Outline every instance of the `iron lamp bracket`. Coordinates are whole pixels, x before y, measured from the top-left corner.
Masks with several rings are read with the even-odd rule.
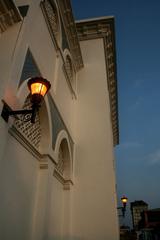
[[[35,120],[36,114],[39,108],[39,105],[35,104],[33,104],[31,109],[16,110],[12,110],[12,108],[3,100],[2,99],[3,105],[4,103],[3,108],[1,113],[1,117],[7,122],[8,122],[9,116],[15,116],[13,117],[20,119],[16,116],[19,115],[24,115],[24,121],[31,121],[31,123],[35,123]],[[28,116],[29,114],[29,118]]]

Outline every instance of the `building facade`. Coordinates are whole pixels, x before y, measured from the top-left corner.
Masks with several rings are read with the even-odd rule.
[[[159,208],[157,209],[153,209],[145,211],[143,211],[141,215],[141,219],[139,223],[139,228],[140,234],[139,239],[142,240],[156,240],[160,239],[160,210]]]
[[[0,121],[0,192],[1,196],[0,213],[0,239],[7,240],[13,239],[20,240],[52,240],[64,239],[93,240],[119,240],[119,234],[117,212],[115,172],[113,148],[118,142],[118,119],[117,96],[116,63],[115,48],[114,17],[106,17],[75,22],[72,12],[70,0],[26,0],[22,1],[0,0],[0,59],[1,81],[0,96],[12,109],[31,108],[30,97],[27,87],[27,80],[36,76],[41,76],[49,80],[51,84],[51,88],[44,100],[33,124],[22,116],[16,118],[10,117],[7,124],[1,116]],[[0,110],[3,110],[3,102],[0,102]]]
[[[144,211],[148,210],[148,204],[141,200],[137,201],[131,202],[130,207],[131,205],[131,212],[132,216],[133,228],[136,230],[138,230],[138,226],[141,219],[141,213]]]
[[[134,230],[130,230],[130,228],[131,227],[127,226],[124,225],[120,227],[120,240],[137,240],[137,235],[135,231]]]

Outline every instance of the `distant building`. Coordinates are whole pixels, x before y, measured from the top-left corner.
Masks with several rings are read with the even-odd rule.
[[[124,226],[120,226],[120,240],[127,240],[129,236],[130,228],[131,227],[127,226],[123,225]]]
[[[137,201],[131,202],[131,209],[132,217],[133,227],[136,231],[138,229],[138,225],[140,220],[141,220],[141,213],[144,211],[148,210],[148,204],[141,200]]]
[[[141,213],[141,219],[139,223],[139,229],[160,229],[160,208],[156,208],[158,209],[155,209],[144,211]]]
[[[125,225],[121,225],[123,226],[120,226],[120,234],[123,235],[129,232],[130,231],[130,227]]]
[[[128,226],[123,225],[121,226],[120,227],[120,240],[137,240],[137,235],[135,231],[129,229],[131,228]]]
[[[141,219],[139,223],[139,228],[140,234],[139,239],[142,240],[154,239],[156,240],[160,239],[160,208],[156,209],[154,209],[145,211],[141,213]]]

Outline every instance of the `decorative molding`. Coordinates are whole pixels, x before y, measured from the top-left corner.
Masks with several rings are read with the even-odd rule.
[[[45,161],[40,161],[40,166],[39,164],[40,169],[48,169],[48,161],[44,162]]]
[[[47,15],[47,19],[49,19],[48,24],[49,22],[52,32],[53,32],[56,39],[57,40],[58,40],[58,36],[60,32],[60,27],[59,29],[60,24],[59,22],[57,9],[55,4],[54,1],[49,0],[45,0],[44,2],[43,0],[43,5],[45,12]]]
[[[51,10],[49,7],[46,7],[52,4],[50,4],[50,0],[42,0],[40,4],[42,11],[43,14],[48,28],[52,41],[56,49],[56,51],[59,50],[58,42],[57,41],[55,30],[55,28],[53,28],[52,24],[52,20],[55,14],[53,9],[52,13]]]
[[[53,150],[55,150],[55,146],[58,134],[63,130],[65,130],[67,133],[69,140],[71,148],[72,155],[73,157],[73,154],[74,142],[68,129],[59,111],[57,106],[56,105],[52,96],[49,92],[48,94],[48,99],[50,108],[52,124],[52,144]]]
[[[73,58],[74,64],[76,71],[79,71],[83,66],[83,62],[80,47],[78,37],[77,35],[75,22],[73,17],[72,10],[70,2],[70,0],[60,0],[62,1],[57,1],[57,4],[59,8],[62,21],[66,35],[71,54]],[[60,49],[56,40],[55,34],[51,26],[52,26],[52,24],[51,17],[49,17],[48,10],[45,6],[44,1],[42,1],[41,4],[42,11],[44,15],[47,25],[49,29],[50,34],[56,49],[60,51],[62,57],[63,59],[63,55]],[[48,0],[46,1],[52,2],[52,0]],[[54,14],[53,12],[52,15]]]
[[[71,3],[70,0],[60,0],[62,1],[58,1],[59,8],[60,10],[63,23],[68,41],[68,42],[75,66],[77,72],[78,71],[83,67],[83,61],[81,53],[81,51],[77,34],[75,22],[72,11]]]
[[[114,19],[113,17],[104,17],[100,18],[78,21],[76,23],[78,36],[80,41],[93,39],[102,38],[104,41],[105,60],[106,64],[107,81],[108,85],[110,102],[111,118],[112,125],[113,141],[114,145],[117,145],[119,142],[119,133],[118,112],[118,106],[117,85],[117,80],[116,61],[116,57],[115,40]]]
[[[59,171],[55,168],[53,174],[54,178],[55,176],[56,178],[60,183],[64,184],[65,180]]]
[[[67,55],[65,61],[65,65],[67,73],[71,82],[73,81],[73,68],[72,61],[69,55]]]
[[[73,185],[73,181],[70,179],[65,179],[57,169],[55,167],[53,174],[54,177],[63,185],[63,189],[66,190],[70,190],[72,185]]]
[[[13,1],[14,0],[0,0],[0,33],[4,32],[9,27],[22,20],[21,16]]]
[[[63,55],[63,53],[59,45],[57,37],[56,38],[57,30],[56,33],[54,29],[52,26],[53,19],[55,14],[54,13],[54,8],[52,12],[51,9],[52,8],[47,7],[52,4],[52,0],[42,0],[40,4],[45,20],[51,37],[53,43],[56,50],[57,52],[58,50],[62,59],[63,64],[62,68],[64,72],[65,77],[70,91],[73,97],[76,98],[76,94],[71,83],[70,78],[67,71],[65,59]],[[63,31],[65,31],[63,25],[63,21],[62,23],[62,27]],[[63,18],[61,15],[61,19]],[[59,30],[60,32],[60,28],[59,26]],[[59,24],[60,26],[60,21]],[[65,34],[66,36],[66,31]],[[47,2],[47,6],[46,4]],[[63,35],[62,37],[64,37]],[[68,40],[67,41],[68,43]],[[75,70],[75,67],[74,68]]]
[[[63,66],[64,75],[65,75],[67,82],[72,93],[74,98],[76,99],[77,97],[75,92],[76,88],[76,75],[75,68],[73,62],[72,56],[69,50],[67,49],[69,48],[65,48],[63,52],[64,61]]]
[[[57,171],[63,176],[65,168],[65,161],[64,152],[61,145],[59,146],[58,161],[56,167]]]
[[[57,163],[54,170],[54,174],[57,179],[63,184],[63,188],[66,190],[69,190],[70,188],[70,184],[73,182],[70,180],[72,173],[72,166],[73,162],[72,161],[70,145],[68,141],[64,135],[66,134],[63,132],[61,132],[61,137],[57,139],[58,143],[58,148],[57,150],[58,154],[56,154]],[[61,141],[58,141],[59,140]]]
[[[71,80],[68,74],[65,63],[64,62],[62,69],[63,69],[64,75],[65,77],[70,90],[73,97],[73,98],[77,99],[77,98],[76,94],[71,83]]]
[[[63,187],[64,190],[70,190],[71,188],[72,185],[73,187],[73,181],[69,179],[70,180],[65,180]]]
[[[38,160],[40,165],[39,164],[40,169],[48,169],[48,160],[51,160],[55,166],[56,163],[52,156],[49,154],[42,154],[34,147],[32,145],[18,130],[13,124],[9,129],[10,130],[8,130],[12,137],[13,137],[31,154]]]
[[[13,124],[9,129],[9,133],[25,148],[27,150],[35,157],[39,160],[41,160],[43,157],[43,155],[39,153],[39,151],[34,147],[33,146],[24,136]]]

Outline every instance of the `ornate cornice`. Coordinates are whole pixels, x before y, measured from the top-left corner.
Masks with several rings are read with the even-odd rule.
[[[7,28],[18,22],[22,20],[20,14],[13,1],[11,0],[0,0],[0,33],[4,32]]]
[[[113,141],[116,146],[119,142],[119,136],[118,115],[118,105],[117,86],[117,82],[116,63],[116,59],[115,40],[114,19],[113,17],[101,17],[103,18],[98,18],[86,20],[78,21],[76,23],[78,36],[80,41],[94,39],[99,38],[103,38],[104,42],[104,46],[106,65],[107,80],[108,84],[109,94],[110,100],[111,118],[112,123]]]

